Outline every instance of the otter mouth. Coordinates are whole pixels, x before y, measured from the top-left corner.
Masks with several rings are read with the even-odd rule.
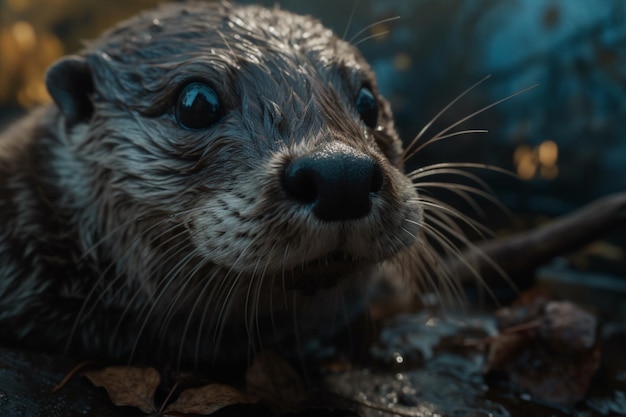
[[[339,251],[334,251],[298,266],[285,274],[287,289],[297,290],[307,294],[312,294],[317,291],[334,287],[349,276],[353,276],[361,272],[365,272],[368,268],[374,266],[375,262],[367,260]]]

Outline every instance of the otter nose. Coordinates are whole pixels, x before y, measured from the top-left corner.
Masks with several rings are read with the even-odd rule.
[[[348,146],[338,143],[331,143],[311,153],[293,160],[286,168],[284,172],[284,187],[287,193],[302,205],[310,205],[317,218],[324,221],[336,221],[357,219],[366,215],[370,212],[372,194],[377,192],[381,189],[383,182],[383,174],[379,165],[370,157]]]

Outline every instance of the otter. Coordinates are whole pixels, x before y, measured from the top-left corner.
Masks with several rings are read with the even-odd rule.
[[[423,206],[411,180],[403,172],[402,144],[396,131],[389,103],[380,95],[373,72],[359,51],[313,18],[282,10],[222,3],[185,2],[166,5],[131,18],[85,46],[78,54],[60,59],[49,68],[45,82],[54,103],[34,111],[10,127],[0,138],[0,337],[2,343],[89,358],[169,362],[202,366],[240,360],[266,347],[288,350],[341,328],[365,304],[368,285],[391,271],[399,274],[422,248]]]

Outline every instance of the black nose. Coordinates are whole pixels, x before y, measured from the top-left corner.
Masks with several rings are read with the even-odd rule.
[[[286,168],[284,172],[284,187],[287,193],[302,205],[310,205],[317,218],[324,221],[336,221],[358,219],[368,214],[371,209],[371,200],[372,194],[378,192],[383,184],[383,174],[379,165],[370,157],[352,148],[340,143],[331,143],[311,153],[293,160]]]

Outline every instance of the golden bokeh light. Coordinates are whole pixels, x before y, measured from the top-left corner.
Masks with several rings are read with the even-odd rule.
[[[20,50],[24,52],[29,52],[33,50],[37,45],[37,41],[35,32],[32,26],[28,22],[20,21],[13,24],[11,28],[11,34],[12,34],[16,44],[16,47]]]
[[[0,30],[0,64],[2,76],[0,78],[0,101],[7,101],[15,100],[21,106],[26,108],[49,102],[50,98],[44,82],[45,72],[50,64],[64,54],[63,43],[51,32],[38,33],[32,25],[25,21],[18,21]]]
[[[411,58],[408,54],[402,53],[395,55],[393,62],[394,67],[399,71],[406,71],[410,69],[412,64],[412,62]]]
[[[540,144],[538,148],[538,154],[539,162],[543,165],[548,167],[556,165],[558,157],[558,145],[553,141],[549,140]]]
[[[513,155],[513,161],[515,165],[518,176],[524,180],[530,180],[534,178],[538,175],[542,178],[548,180],[553,180],[557,178],[559,174],[559,170],[557,165],[558,157],[558,146],[554,141],[548,140],[543,142],[538,146],[534,148],[527,145],[521,145],[516,148]]]
[[[159,3],[159,0],[136,0],[125,3],[120,3],[118,7],[112,7],[107,3],[94,0],[0,0],[0,105],[31,107],[51,101],[46,90],[44,81],[46,68],[68,51],[76,51],[81,47],[83,39],[90,39],[96,36],[100,31],[129,16],[138,10]]]
[[[537,161],[534,152],[528,152],[520,155],[517,165],[517,173],[520,178],[524,180],[529,180],[533,178],[536,174],[537,170]]]
[[[526,155],[533,152],[531,148],[529,146],[525,145],[520,145],[515,149],[513,157],[513,160],[517,167],[517,164],[518,166],[520,162],[524,157],[525,159]]]

